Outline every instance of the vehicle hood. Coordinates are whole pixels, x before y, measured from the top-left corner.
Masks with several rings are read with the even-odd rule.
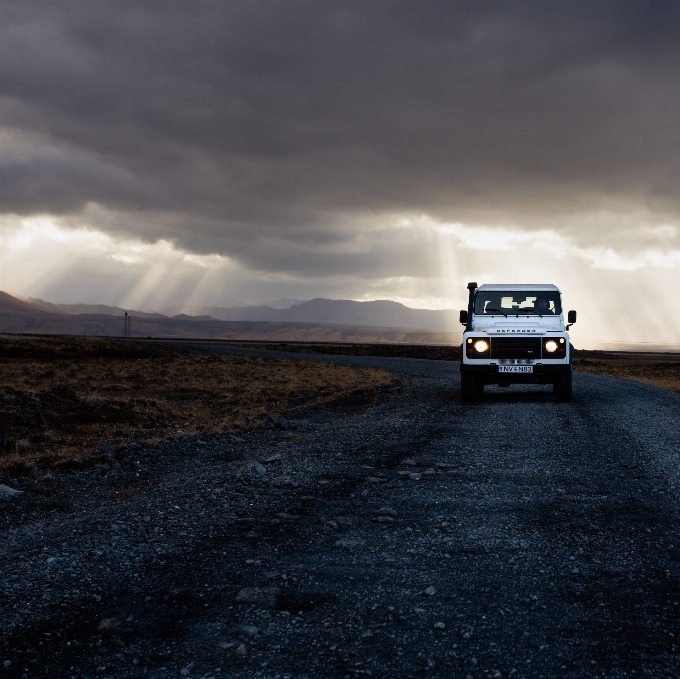
[[[560,317],[526,320],[514,318],[502,319],[492,318],[494,319],[477,318],[473,318],[472,329],[478,332],[485,332],[491,335],[516,335],[521,336],[542,335],[548,332],[564,331],[563,321]]]

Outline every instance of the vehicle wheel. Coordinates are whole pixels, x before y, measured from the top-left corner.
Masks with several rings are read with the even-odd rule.
[[[558,383],[559,382],[555,381],[552,386],[553,386],[553,394],[557,395],[558,391]]]
[[[477,388],[474,376],[466,373],[461,373],[461,400],[464,402],[472,402],[476,400],[477,396]]]
[[[484,387],[485,387],[484,383],[480,381],[476,381],[475,388],[475,394],[477,399],[482,399],[484,392]]]
[[[570,371],[559,375],[556,384],[556,391],[557,401],[569,403],[572,399],[572,372]]]

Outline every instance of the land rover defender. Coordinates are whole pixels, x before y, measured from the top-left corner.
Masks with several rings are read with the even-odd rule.
[[[504,387],[519,383],[551,384],[558,401],[570,403],[572,396],[572,371],[573,349],[567,332],[576,319],[576,311],[569,311],[565,326],[560,289],[553,285],[483,285],[478,287],[476,283],[468,283],[469,297],[468,309],[460,311],[460,322],[466,326],[460,353],[461,397],[463,401],[475,401],[482,397],[485,386],[493,384]]]

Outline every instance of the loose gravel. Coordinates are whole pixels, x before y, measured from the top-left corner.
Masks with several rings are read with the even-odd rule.
[[[680,396],[641,384],[591,375],[575,375],[573,404],[556,403],[550,389],[537,387],[490,388],[481,404],[461,404],[457,364],[439,361],[340,356],[299,358],[385,368],[399,375],[403,384],[374,403],[351,403],[304,412],[298,418],[235,437],[228,434],[185,436],[161,447],[140,449],[116,470],[74,482],[70,504],[0,533],[0,677],[77,677],[224,677],[281,679],[328,677],[680,677],[680,621],[678,492],[680,488]],[[66,472],[43,483],[67,483]]]

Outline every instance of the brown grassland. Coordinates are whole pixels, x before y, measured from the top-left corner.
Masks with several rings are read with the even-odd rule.
[[[276,343],[266,342],[229,342],[239,346],[251,348],[298,353],[362,356],[373,356],[458,361],[459,357],[459,345],[396,344],[376,343],[331,343],[309,342],[280,342]]]
[[[675,392],[680,394],[680,354],[586,351],[576,351],[573,367],[576,372],[599,374],[635,380]]]
[[[33,465],[56,465],[94,453],[102,442],[111,441],[121,448],[133,441],[152,443],[181,432],[248,429],[262,423],[269,413],[289,414],[303,407],[320,405],[348,397],[370,397],[394,381],[394,377],[381,370],[358,369],[304,361],[268,360],[195,352],[129,340],[86,338],[52,338],[0,336],[0,478],[11,473],[18,474]]]

